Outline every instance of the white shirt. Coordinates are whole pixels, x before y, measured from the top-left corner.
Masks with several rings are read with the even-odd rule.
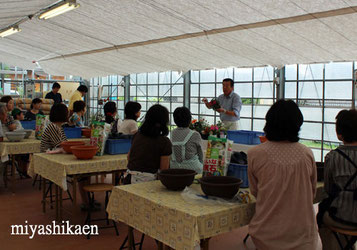
[[[126,119],[120,124],[120,128],[118,129],[118,133],[127,134],[132,135],[130,134],[135,134],[138,130],[138,126],[136,121],[131,119]]]

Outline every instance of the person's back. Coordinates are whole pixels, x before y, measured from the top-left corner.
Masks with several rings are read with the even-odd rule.
[[[284,249],[305,250],[316,249],[318,236],[313,201],[316,191],[317,174],[315,161],[311,149],[299,143],[298,133],[303,122],[303,116],[296,103],[290,100],[280,100],[272,105],[265,117],[266,121],[264,129],[268,141],[248,150],[248,174],[250,191],[256,198],[255,213],[249,225],[249,232],[257,249],[272,250]]]
[[[316,190],[314,184],[316,184],[316,167],[312,151],[308,148],[300,143],[280,142],[274,142],[268,141],[258,146],[253,148],[248,151],[248,165],[249,171],[254,173],[254,177],[249,178],[252,193],[256,192],[257,202],[256,211],[254,216],[249,225],[249,232],[255,239],[254,243],[258,249],[310,249],[302,247],[304,243],[310,243],[316,239],[317,235],[317,231],[313,206],[313,201]],[[257,185],[257,190],[253,189]]]
[[[198,173],[202,173],[203,161],[203,154],[201,142],[201,135],[196,131],[186,128],[179,127],[171,132],[171,140],[173,147],[173,151],[171,159],[171,168],[186,168],[195,170]]]
[[[328,194],[332,196],[335,192],[339,192],[337,196],[332,203],[331,206],[334,213],[333,217],[343,221],[348,224],[355,224],[357,229],[357,197],[354,198],[354,191],[343,191],[346,184],[353,175],[357,170],[347,159],[335,150],[333,150],[326,155],[325,160],[325,189]],[[345,154],[357,165],[357,146],[350,146],[342,145],[337,148]],[[349,185],[347,189],[350,190],[357,190],[357,178],[354,178]]]

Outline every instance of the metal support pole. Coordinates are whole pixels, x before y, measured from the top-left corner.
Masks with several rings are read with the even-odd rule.
[[[126,75],[125,77],[124,75],[124,104],[128,102],[129,100],[130,102],[130,75]]]
[[[274,83],[277,87],[277,100],[286,98],[285,97],[285,67],[281,67],[283,68],[277,69],[275,71],[275,76]]]
[[[185,73],[183,77],[184,81],[184,106],[190,109],[190,93],[191,77],[191,71],[189,71]]]

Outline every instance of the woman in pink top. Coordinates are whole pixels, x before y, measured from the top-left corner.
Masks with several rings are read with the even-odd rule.
[[[256,198],[256,211],[249,225],[249,232],[256,247],[260,250],[313,250],[317,249],[318,234],[313,205],[313,201],[316,190],[316,168],[313,154],[311,150],[298,142],[298,134],[303,121],[303,116],[297,105],[292,100],[278,100],[269,110],[266,115],[266,123],[264,129],[268,141],[249,150],[248,155],[248,174],[251,192]]]

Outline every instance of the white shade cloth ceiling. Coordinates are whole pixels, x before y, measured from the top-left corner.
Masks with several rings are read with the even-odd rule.
[[[357,5],[357,0],[300,0],[296,1],[278,0],[217,0],[213,1],[201,0],[78,0],[81,6],[77,9],[51,19],[45,20],[32,19],[20,25],[22,32],[0,39],[0,61],[29,69],[37,66],[31,61],[38,61],[43,69],[49,74],[62,75],[77,75],[87,78],[95,76],[173,70],[183,71],[191,69],[196,69],[271,65],[280,66],[288,64],[336,61],[357,60]],[[6,27],[22,17],[34,13],[56,1],[53,0],[21,1],[0,0],[0,28]],[[314,18],[315,14],[311,15],[307,20],[295,20],[291,22],[261,25],[219,33],[210,33],[209,30],[245,25],[345,8],[351,9],[348,14],[327,16],[322,18]],[[152,40],[178,36],[182,37],[151,44]],[[194,37],[186,35],[204,31],[208,34]],[[92,51],[115,46],[117,50]]]

